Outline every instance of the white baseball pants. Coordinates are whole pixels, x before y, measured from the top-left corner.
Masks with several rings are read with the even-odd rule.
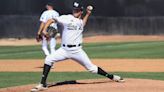
[[[87,55],[81,48],[77,50],[67,50],[63,48],[65,47],[61,47],[57,50],[56,51],[56,52],[47,56],[45,60],[45,64],[46,64],[51,66],[57,62],[64,61],[62,60],[68,59],[72,59],[79,63],[80,64],[84,67],[89,71],[93,73],[97,73],[98,71],[98,67],[92,63]]]
[[[48,40],[47,42],[46,37],[43,36],[42,39],[43,37],[42,44],[42,49],[44,53],[46,56],[50,55],[50,53],[54,53],[55,51],[56,43],[56,39],[54,38],[50,38],[50,46],[49,44],[50,48],[50,50],[49,52],[48,45]]]

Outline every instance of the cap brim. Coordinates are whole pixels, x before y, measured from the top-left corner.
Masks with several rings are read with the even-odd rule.
[[[83,11],[83,8],[78,8],[74,7],[73,10],[79,10]]]

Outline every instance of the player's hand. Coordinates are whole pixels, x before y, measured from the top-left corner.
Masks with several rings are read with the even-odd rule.
[[[41,35],[41,32],[38,32],[37,35]]]
[[[93,6],[92,7],[91,5],[87,6],[87,10],[86,8],[87,14],[91,14],[93,9]]]

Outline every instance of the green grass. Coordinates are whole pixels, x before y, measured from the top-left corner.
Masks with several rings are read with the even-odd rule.
[[[118,43],[120,42],[114,43],[92,43],[84,44],[83,46],[85,51],[86,51],[90,58],[147,58],[151,59],[162,58],[163,60],[164,56],[164,41],[157,41],[155,42],[124,42]],[[43,59],[44,57],[43,53],[41,50],[41,46],[0,46],[0,59]],[[58,45],[57,47],[58,49],[60,45]]]
[[[22,72],[1,72],[0,75],[0,88],[15,86],[30,84],[34,84],[39,83],[41,74],[40,72],[24,72],[26,73]],[[87,72],[55,72],[57,73],[51,72],[48,78],[48,81],[51,82],[57,82],[72,80],[89,79],[106,78],[101,76],[100,76],[96,74],[92,74]],[[125,78],[133,78],[148,79],[159,80],[163,80],[164,82],[164,72],[154,73],[153,72],[147,73],[142,73],[128,72],[130,73],[124,72],[117,72],[113,74],[117,74],[123,76]]]
[[[90,45],[86,48],[85,49],[90,57],[95,58],[148,58],[152,59],[157,58],[164,58],[164,42],[127,42],[123,43],[109,43]]]
[[[43,52],[41,50],[41,46],[0,46],[0,59],[37,59],[45,57],[44,56]]]

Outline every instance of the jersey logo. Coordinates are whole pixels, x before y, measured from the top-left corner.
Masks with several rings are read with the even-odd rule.
[[[79,30],[83,30],[83,27],[81,26],[80,25]]]
[[[71,23],[69,23],[67,27],[68,30],[77,30],[78,28],[78,26],[76,26]]]
[[[69,20],[72,22],[73,22],[73,20]]]

